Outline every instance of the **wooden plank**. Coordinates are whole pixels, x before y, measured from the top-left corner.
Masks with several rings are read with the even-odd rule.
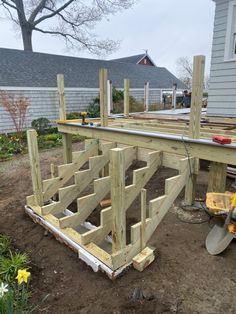
[[[62,134],[63,153],[63,157],[64,163],[71,163],[72,161],[72,135],[68,134]]]
[[[112,213],[112,253],[118,251],[126,246],[126,221],[125,202],[126,204],[125,195],[125,158],[124,149],[120,148],[116,148],[111,150],[110,156],[111,168],[111,191]]]
[[[147,112],[149,109],[149,82],[145,82],[144,89],[144,112]]]
[[[36,205],[41,206],[43,205],[43,197],[42,182],[39,157],[38,147],[37,136],[37,132],[34,130],[27,130],[27,134],[28,150],[30,162],[31,172],[31,176],[33,188],[33,192],[35,200]]]
[[[79,152],[76,152],[76,154],[73,153],[73,163],[72,163],[68,165],[64,165],[58,166],[58,172],[59,176],[55,178],[48,179],[43,181],[44,199],[44,201],[48,201],[54,194],[58,192],[59,188],[63,187],[64,185],[74,174],[77,171],[86,163],[89,158],[90,157],[97,154],[98,152],[98,140],[90,140],[90,144],[87,146],[87,150]]]
[[[61,228],[78,226],[81,223],[89,216],[99,203],[110,191],[110,184],[111,180],[110,177],[104,177],[94,181],[94,193],[83,197],[77,200],[78,212],[70,216],[64,217],[59,220]],[[134,159],[136,155],[136,151],[135,147],[124,147],[125,159],[125,169],[128,169]],[[103,227],[99,228],[99,233],[96,229],[89,232],[88,238],[84,234],[84,243],[87,243],[87,239],[91,239],[93,232],[96,234],[100,233],[102,235],[104,232]],[[108,143],[104,147],[104,154],[109,154],[109,147],[113,147],[113,143]],[[108,230],[104,237],[111,231],[111,225],[109,230]]]
[[[59,116],[60,120],[66,120],[66,107],[65,100],[64,81],[64,75],[62,74],[57,74],[57,83],[59,99]],[[63,152],[63,159],[65,163],[71,163],[72,161],[72,136],[69,134],[62,134]]]
[[[54,203],[53,206],[45,206],[42,208],[42,212],[44,215],[49,213],[54,214],[59,213],[66,209],[79,195],[93,180],[96,177],[98,177],[99,172],[109,160],[109,155],[108,153],[105,155],[89,157],[89,161],[91,158],[92,160],[96,159],[96,162],[93,162],[91,168],[83,171],[79,171],[75,173],[75,184],[73,185],[62,188],[59,189],[59,201]]]
[[[81,236],[82,244],[86,245],[87,244],[91,242],[98,243],[103,240],[108,235],[111,230],[112,222],[112,211],[111,207],[109,207],[107,208],[102,210],[100,215],[101,219],[101,222],[100,226],[93,230],[89,231],[82,235]]]
[[[189,137],[195,139],[200,139],[200,124],[201,116],[202,102],[203,88],[204,80],[205,60],[205,56],[194,56],[193,69],[192,88],[191,105],[190,118],[189,133]],[[191,205],[194,203],[195,197],[196,188],[198,171],[199,171],[199,159],[196,158],[194,162],[194,168],[192,172],[187,180],[185,192],[185,205]]]
[[[77,125],[71,123],[67,124],[58,122],[58,127],[59,131],[67,132],[73,134],[80,134],[92,138],[98,138],[104,140],[122,143],[128,145],[132,145],[147,148],[153,150],[160,150],[166,152],[187,156],[187,151],[189,156],[207,160],[221,162],[236,165],[236,145],[234,144],[221,146],[223,145],[214,143],[210,140],[197,140],[191,141],[190,139],[179,136],[168,137],[161,134],[157,134],[127,130],[96,127],[90,128]]]
[[[133,267],[137,270],[141,272],[154,261],[155,257],[154,254],[154,250],[149,247],[147,247],[144,249],[137,255],[132,259],[133,265]]]
[[[142,189],[141,192],[141,225],[140,229],[141,233],[141,250],[143,250],[145,248],[146,244],[146,211],[147,209],[146,204],[147,198],[146,193],[146,189]]]
[[[157,171],[158,168],[161,164],[161,153],[159,152],[151,152],[153,153],[149,153],[149,159],[148,166],[133,171],[133,184],[130,185],[125,187],[125,210],[127,210],[134,200],[137,197],[141,190],[151,178],[153,174]]]
[[[129,89],[130,83],[129,79],[124,79],[124,115],[127,119],[129,116]]]
[[[59,100],[59,116],[60,120],[66,120],[66,108],[65,99],[64,82],[64,75],[62,74],[57,74],[57,84]]]
[[[64,217],[59,220],[60,226],[61,228],[70,227],[75,227],[84,222],[87,218],[92,212],[103,198],[109,193],[110,189],[110,184],[111,180],[110,177],[105,177],[94,181],[95,187],[95,193],[82,197],[77,200],[78,213],[76,213],[70,216]]]
[[[101,68],[99,72],[100,91],[100,110],[101,122],[101,126],[105,126],[104,127],[108,126],[108,100],[107,81],[108,73],[107,69]]]
[[[176,198],[184,187],[186,181],[186,177],[188,173],[188,169],[185,165],[185,170],[181,174],[177,183],[173,185],[173,189],[168,196],[161,196],[159,200],[161,201],[159,203],[161,206],[155,209],[155,213],[153,212],[152,218],[146,218],[146,241],[148,241],[159,224],[165,216],[171,206]],[[118,269],[122,265],[124,265],[132,260],[134,256],[140,252],[141,237],[136,237],[137,241],[126,246],[124,249],[114,253],[112,253],[112,260],[113,270]],[[140,227],[134,229],[138,229],[140,233]],[[132,239],[135,239],[134,235]],[[138,227],[138,223],[137,226]]]
[[[208,192],[217,192],[224,193],[226,189],[226,184],[227,168],[227,164],[223,163],[211,162],[210,167],[210,169],[208,179]]]

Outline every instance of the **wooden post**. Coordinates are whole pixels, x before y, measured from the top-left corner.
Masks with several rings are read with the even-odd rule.
[[[215,192],[224,193],[226,188],[226,184],[227,168],[227,164],[215,162],[211,162],[210,167],[210,169],[208,179],[208,192]]]
[[[107,78],[108,76],[107,69],[102,68],[99,72],[100,91],[100,110],[101,122],[101,126],[105,127],[108,126],[108,99],[107,82]]]
[[[64,75],[62,74],[58,74],[57,77],[57,81],[59,100],[59,116],[60,120],[66,120],[66,108],[65,101],[64,82]],[[72,135],[64,133],[62,133],[63,153],[63,157],[64,163],[71,163],[72,161]]]
[[[110,80],[107,80],[107,89],[108,93],[107,96],[108,100],[107,98],[108,106],[107,104],[108,112],[108,116],[112,115],[111,114],[112,104],[112,84]]]
[[[126,223],[125,200],[125,159],[124,150],[121,148],[115,148],[110,151],[111,173],[111,193],[112,215],[112,254],[122,249],[126,246]]]
[[[195,139],[200,138],[200,126],[201,116],[202,104],[203,86],[204,80],[205,60],[205,56],[195,56],[194,58],[193,71],[192,86],[191,107],[190,116],[189,137]],[[189,178],[186,183],[185,194],[185,205],[191,205],[194,203],[196,187],[197,176],[199,169],[199,159],[195,158],[194,165],[193,169],[190,169],[190,174]]]
[[[27,133],[28,150],[30,162],[31,170],[31,175],[33,188],[33,192],[35,200],[35,203],[39,206],[43,206],[43,198],[42,183],[40,166],[39,157],[38,147],[37,136],[37,132],[34,130],[28,130]]]
[[[124,79],[124,116],[127,118],[129,118],[129,91],[130,82],[129,79]]]
[[[175,111],[176,107],[176,96],[177,88],[177,84],[175,84],[177,83],[173,84],[172,93],[172,109],[174,109]]]
[[[144,86],[144,110],[145,112],[148,111],[149,107],[149,82],[146,82]]]
[[[141,250],[143,250],[145,248],[146,244],[146,189],[142,189],[141,192]]]

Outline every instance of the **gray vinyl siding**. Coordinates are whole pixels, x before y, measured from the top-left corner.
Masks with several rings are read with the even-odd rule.
[[[45,117],[52,121],[59,118],[59,104],[57,90],[11,90],[7,92],[13,94],[17,97],[22,96],[28,98],[30,105],[28,108],[26,119],[26,128],[30,128],[32,120],[42,117]],[[98,95],[100,89],[93,89],[89,90],[83,90],[75,91],[71,90],[69,91],[65,90],[66,108],[67,112],[76,112],[81,111],[87,108],[92,99]],[[0,105],[0,133],[4,133],[16,131],[8,113]]]
[[[30,128],[32,120],[42,117],[45,117],[52,121],[59,118],[59,105],[58,96],[56,88],[44,88],[37,89],[35,88],[31,90],[29,88],[25,89],[24,88],[20,89],[8,88],[1,87],[0,90],[5,90],[17,97],[26,97],[29,101],[30,105],[27,112],[26,119],[25,128]],[[86,110],[89,104],[95,96],[96,97],[99,93],[99,89],[93,88],[82,89],[82,88],[78,90],[70,88],[72,89],[65,89],[66,109],[67,112],[77,112],[81,111]],[[14,126],[8,113],[0,105],[0,134],[3,133],[14,132],[15,130]],[[150,104],[155,104],[161,102],[161,89],[150,89],[149,94],[149,98]],[[144,97],[144,89],[131,89],[130,93],[135,99],[139,101],[143,101]]]
[[[223,0],[217,0],[216,3],[214,30],[212,52],[209,93],[207,113],[210,116],[223,116],[236,117],[236,60],[224,62],[225,47],[229,1],[229,0],[221,1]]]

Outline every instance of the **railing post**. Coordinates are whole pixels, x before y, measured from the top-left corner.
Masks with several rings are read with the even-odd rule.
[[[101,126],[105,127],[108,126],[108,95],[107,80],[108,74],[107,69],[101,68],[99,72],[100,93],[100,110],[101,122]]]
[[[203,88],[204,80],[205,60],[205,56],[194,56],[193,73],[192,84],[191,107],[190,116],[189,137],[195,139],[200,138],[200,124],[201,118],[202,102]],[[195,157],[194,165],[193,169],[190,169],[190,175],[187,181],[185,191],[185,205],[192,205],[194,202],[196,189],[196,185],[197,177],[199,170],[199,159]]]
[[[129,110],[130,112],[129,103],[129,89],[130,83],[129,79],[124,79],[124,116],[127,118],[129,118]]]
[[[65,101],[64,82],[64,75],[62,74],[58,74],[57,77],[57,81],[59,100],[59,116],[60,120],[66,120],[66,108]],[[63,159],[65,163],[71,163],[72,161],[72,135],[70,134],[62,133],[63,153]]]

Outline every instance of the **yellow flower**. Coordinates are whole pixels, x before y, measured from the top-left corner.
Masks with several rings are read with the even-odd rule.
[[[18,270],[18,274],[16,278],[18,280],[18,284],[22,284],[23,282],[27,283],[29,276],[30,278],[31,273],[29,272],[25,269],[21,270]]]

